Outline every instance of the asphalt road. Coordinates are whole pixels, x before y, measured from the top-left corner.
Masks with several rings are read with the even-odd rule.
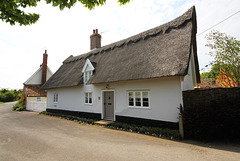
[[[20,112],[10,111],[14,103],[0,104],[0,161],[137,161],[171,161],[175,160],[180,161],[208,160],[215,161],[223,161],[240,160],[240,146],[229,144],[213,144],[188,141],[187,143],[167,140],[145,135],[109,129],[93,125],[82,125],[74,122],[52,117],[44,116],[39,116],[38,113],[32,112]]]

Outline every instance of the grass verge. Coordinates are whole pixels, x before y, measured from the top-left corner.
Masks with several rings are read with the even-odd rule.
[[[4,104],[4,102],[0,102],[0,104]]]
[[[119,122],[114,122],[106,126],[107,127],[113,129],[121,130],[125,131],[138,133],[142,134],[149,135],[162,138],[174,140],[181,140],[181,137],[178,130],[174,130],[172,129],[152,127],[140,126],[134,124],[130,124]],[[74,121],[79,123],[82,124],[94,125],[94,124],[97,120],[82,118],[74,116],[61,114],[57,113],[52,113],[44,111],[39,113],[41,115],[45,115],[52,116],[65,119]]]

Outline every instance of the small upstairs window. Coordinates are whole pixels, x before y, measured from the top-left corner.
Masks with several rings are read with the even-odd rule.
[[[83,75],[83,79],[84,83],[87,83],[89,79],[90,79],[93,74],[94,69],[95,69],[93,65],[89,59],[87,59],[84,66],[82,70]]]
[[[92,71],[87,71],[85,72],[84,73],[84,83],[85,83],[89,80],[92,75]]]

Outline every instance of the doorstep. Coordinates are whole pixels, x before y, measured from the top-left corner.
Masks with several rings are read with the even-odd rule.
[[[100,125],[108,125],[112,123],[113,123],[113,121],[103,120],[99,120],[101,121],[97,121],[93,124]]]

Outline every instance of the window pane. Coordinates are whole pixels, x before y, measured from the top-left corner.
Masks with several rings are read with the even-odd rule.
[[[92,103],[92,93],[89,93],[89,103]]]
[[[87,82],[89,80],[90,76],[90,72],[88,70],[87,75]]]
[[[89,73],[87,71],[86,76],[86,83],[89,79]]]
[[[149,107],[149,103],[147,102],[143,102],[143,107]]]
[[[91,105],[92,101],[92,98],[89,98],[89,102]]]
[[[143,100],[143,107],[149,107],[149,101],[148,92],[142,92]]]
[[[88,93],[85,93],[85,103],[88,103]]]
[[[148,98],[148,92],[142,92],[143,98]]]
[[[135,92],[135,102],[136,106],[141,106],[141,92]]]
[[[84,82],[87,82],[87,75],[85,71],[84,76]]]
[[[134,106],[134,99],[133,92],[129,92],[129,106]]]

